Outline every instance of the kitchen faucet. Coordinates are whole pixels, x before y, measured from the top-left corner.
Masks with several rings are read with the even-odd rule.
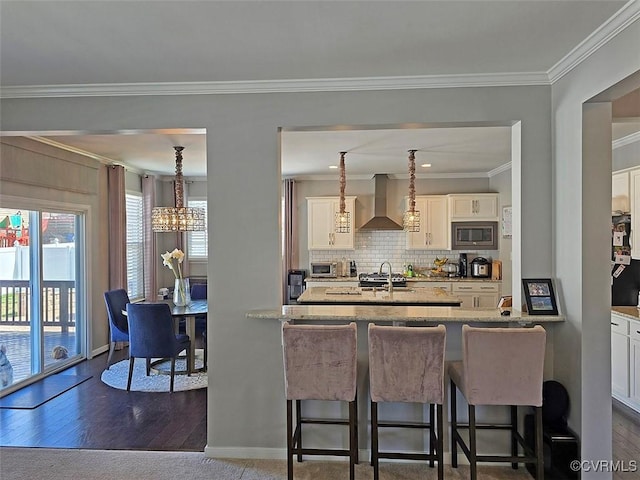
[[[381,265],[379,270],[379,274],[382,274],[382,272],[384,264],[388,264],[389,268],[388,285],[388,291],[390,295],[393,293],[392,274],[392,267],[389,261],[383,261]]]

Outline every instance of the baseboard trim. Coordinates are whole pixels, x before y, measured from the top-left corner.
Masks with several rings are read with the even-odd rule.
[[[108,351],[109,349],[109,345],[107,344],[108,345],[104,345],[91,351],[91,357],[89,358],[93,358],[96,356]]]

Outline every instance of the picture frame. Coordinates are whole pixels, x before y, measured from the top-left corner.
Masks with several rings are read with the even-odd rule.
[[[522,279],[527,309],[529,315],[558,315],[557,305],[553,285],[551,279]]]

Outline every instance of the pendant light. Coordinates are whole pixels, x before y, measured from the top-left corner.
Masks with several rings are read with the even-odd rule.
[[[340,200],[339,211],[335,215],[335,229],[336,233],[350,233],[351,226],[350,213],[346,211],[345,194],[346,181],[345,168],[345,158],[346,152],[340,152]]]
[[[420,232],[420,212],[415,207],[415,152],[418,150],[409,150],[409,209],[405,212],[403,220],[404,230],[410,232]]]
[[[184,207],[183,179],[182,170],[182,152],[185,148],[181,146],[174,146],[176,159],[175,178],[175,207],[154,207],[152,210],[152,231],[157,232],[205,231],[205,212],[203,208]]]

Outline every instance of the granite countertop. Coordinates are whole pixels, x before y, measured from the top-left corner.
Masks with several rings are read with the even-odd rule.
[[[636,321],[640,321],[640,309],[635,306],[612,306],[611,310],[615,313],[622,316]]]
[[[420,277],[410,277],[406,278],[406,283],[413,282],[473,282],[502,283],[502,280],[493,280],[489,278],[457,277],[439,277],[435,276],[431,277],[425,276]],[[309,282],[357,282],[359,281],[358,277],[337,277],[333,278],[325,277],[306,277],[304,281]]]
[[[397,306],[375,305],[286,305],[277,309],[263,310],[253,310],[246,313],[247,318],[260,319],[321,321],[353,321],[389,323],[396,322],[406,323],[419,322],[442,323],[517,323],[522,324],[563,322],[566,318],[562,315],[532,315],[513,309],[448,307],[442,306]],[[510,316],[501,316],[501,310],[510,311]]]
[[[461,303],[460,299],[441,288],[415,287],[395,287],[390,294],[386,289],[359,287],[312,287],[305,290],[298,299],[298,304],[379,304],[436,305],[443,304],[448,305]]]

